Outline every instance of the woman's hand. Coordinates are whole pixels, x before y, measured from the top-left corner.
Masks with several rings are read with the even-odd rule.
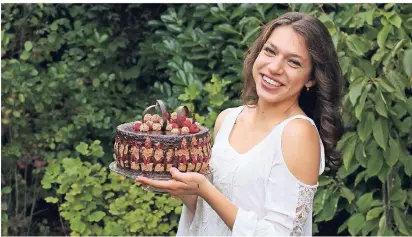
[[[204,175],[194,172],[181,173],[178,169],[174,168],[169,169],[173,179],[166,181],[160,181],[147,178],[141,177],[136,178],[136,182],[139,182],[145,185],[151,186],[165,192],[178,197],[186,195],[197,195],[202,197],[206,191],[209,186],[209,182]]]

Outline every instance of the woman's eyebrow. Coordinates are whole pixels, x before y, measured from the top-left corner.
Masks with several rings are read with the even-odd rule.
[[[286,55],[288,56],[300,58],[301,60],[305,60],[304,59],[303,57],[296,53],[287,53]],[[269,42],[268,43],[269,45],[277,51],[279,51],[278,49],[273,43]]]

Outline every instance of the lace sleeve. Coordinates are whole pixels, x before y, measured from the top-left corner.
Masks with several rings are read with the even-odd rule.
[[[311,186],[305,186],[300,184],[299,191],[298,201],[296,209],[296,216],[293,222],[293,227],[292,231],[290,235],[293,236],[301,236],[303,232],[305,224],[309,214],[311,213],[312,209],[313,201],[315,193],[316,193],[317,187]]]

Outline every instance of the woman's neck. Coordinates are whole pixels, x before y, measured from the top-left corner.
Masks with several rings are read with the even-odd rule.
[[[254,124],[266,124],[272,127],[278,123],[291,116],[300,112],[301,110],[298,104],[298,100],[292,101],[286,101],[282,103],[278,103],[274,104],[265,102],[266,101],[259,100],[254,111],[253,116]]]

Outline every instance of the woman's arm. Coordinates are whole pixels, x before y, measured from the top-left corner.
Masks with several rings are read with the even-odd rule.
[[[189,210],[192,214],[195,214],[196,209],[196,205],[198,196],[196,195],[180,195],[178,197]]]

